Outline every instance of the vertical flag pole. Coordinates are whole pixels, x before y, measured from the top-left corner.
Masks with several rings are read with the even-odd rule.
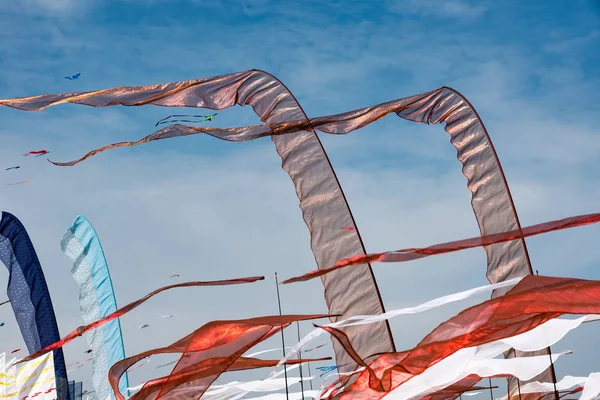
[[[309,377],[311,377],[312,376],[310,368],[310,362],[307,362],[307,365]],[[309,381],[310,385],[311,391],[314,390],[313,387],[312,379]]]
[[[557,388],[556,384],[557,380],[553,363],[551,350],[549,345],[549,347],[547,347],[549,355],[550,361],[550,366],[552,377],[554,388],[555,400],[559,400],[560,398]],[[537,269],[536,271],[536,275],[539,275],[539,271]]]
[[[276,273],[275,271],[275,280],[276,284],[277,294],[279,313],[280,317],[282,314],[280,296],[277,271]],[[284,365],[284,371],[285,385],[286,399],[289,400],[288,381],[287,372],[287,368],[285,364]],[[282,344],[282,350],[284,358],[286,356],[285,345],[285,339],[284,335],[283,326],[281,330]]]
[[[304,394],[303,375],[303,364],[299,364],[300,381],[302,397],[302,400],[305,400]],[[301,339],[300,334],[300,329],[299,322],[297,322],[297,335],[298,341],[299,343]],[[301,361],[302,357],[301,351],[299,351],[298,354],[298,359]]]

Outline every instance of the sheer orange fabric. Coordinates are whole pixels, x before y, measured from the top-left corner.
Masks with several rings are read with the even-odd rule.
[[[93,322],[85,326],[81,326],[74,330],[59,341],[52,344],[24,358],[19,362],[25,362],[30,361],[56,349],[60,348],[71,341],[89,331],[97,328],[110,321],[120,317],[139,306],[152,297],[164,291],[177,288],[188,287],[217,286],[234,285],[255,282],[259,280],[264,280],[263,276],[251,277],[212,281],[194,281],[165,286],[160,288],[137,300],[119,309],[113,313],[99,320]]]
[[[483,247],[524,238],[549,232],[593,224],[600,222],[600,213],[571,217],[530,226],[522,229],[492,234],[438,244],[424,248],[412,248],[357,256],[339,260],[332,267],[311,271],[301,276],[284,280],[283,284],[310,280],[327,274],[340,269],[365,263],[382,262],[404,262],[435,255],[444,254],[477,247]]]
[[[131,399],[136,400],[192,398],[199,398],[222,373],[229,370],[257,368],[273,364],[268,361],[240,357],[248,350],[281,330],[292,322],[331,317],[330,315],[314,314],[316,315],[290,315],[261,317],[242,320],[209,322],[190,334],[169,346],[150,350],[127,358],[118,362],[111,367],[108,378],[118,400],[126,399],[118,390],[118,383],[121,377],[128,369],[139,361],[151,355],[170,353],[183,353],[170,375],[147,382]]]
[[[564,314],[600,314],[600,281],[596,281],[568,278],[558,278],[528,275],[503,297],[497,297],[467,309],[441,324],[412,349],[404,352],[383,354],[368,363],[358,360],[357,362],[368,367],[359,374],[355,381],[343,389],[334,389],[329,398],[344,399],[378,399],[437,362],[462,348],[480,345],[516,335],[530,330],[549,320]],[[354,354],[348,339],[342,331],[328,327],[323,327],[335,337],[347,350],[350,354]],[[345,382],[336,382],[337,385],[348,383],[349,379]]]

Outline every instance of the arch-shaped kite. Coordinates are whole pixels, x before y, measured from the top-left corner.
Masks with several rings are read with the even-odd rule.
[[[358,229],[348,231],[332,227],[328,221],[334,221],[341,226],[356,226],[344,194],[322,145],[300,105],[285,85],[273,76],[263,71],[251,70],[217,77],[155,85],[110,89],[92,92],[54,95],[45,95],[14,100],[0,100],[0,104],[22,110],[37,111],[53,105],[69,102],[97,107],[116,105],[137,106],[150,104],[171,107],[181,106],[220,109],[231,107],[237,104],[241,106],[250,105],[263,122],[274,126],[302,120],[305,128],[288,135],[272,137],[283,166],[290,176],[296,188],[304,218],[311,235],[311,247],[319,268],[330,266],[340,259],[366,253]],[[341,315],[334,320],[360,314],[379,314],[385,311],[370,265],[366,264],[349,273],[333,274],[324,278],[325,298],[331,315]],[[388,322],[367,327],[354,327],[347,332],[359,354],[364,357],[395,350]],[[335,354],[338,364],[355,363],[334,340]]]
[[[482,236],[521,229],[518,217],[504,173],[489,135],[479,116],[467,99],[454,89],[443,87],[429,92],[331,116],[308,119],[289,90],[273,76],[262,71],[251,70],[216,77],[156,85],[117,88],[81,93],[46,95],[0,101],[0,105],[32,111],[67,102],[98,107],[114,105],[137,106],[146,105],[199,107],[217,110],[236,105],[251,105],[263,121],[264,125],[224,129],[173,125],[162,129],[136,142],[120,142],[92,151],[80,159],[69,163],[54,163],[63,166],[73,165],[109,148],[137,145],[155,140],[204,133],[229,141],[245,141],[271,135],[285,169],[294,182],[304,217],[311,234],[311,245],[319,269],[330,267],[339,259],[364,253],[364,247],[342,190],[315,130],[333,134],[345,134],[375,121],[392,112],[409,121],[427,123],[444,123],[453,145],[472,194],[472,205]],[[369,264],[363,268],[322,277],[330,314],[352,315],[381,313],[384,309]],[[486,246],[488,280],[493,283],[533,273],[524,239]],[[388,325],[381,325],[368,329],[349,330],[348,334],[359,355],[366,356],[394,349]],[[349,364],[344,370],[352,370],[356,365],[334,340],[337,365]]]

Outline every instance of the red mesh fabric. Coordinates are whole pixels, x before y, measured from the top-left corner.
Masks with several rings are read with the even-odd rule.
[[[381,262],[405,262],[434,255],[444,254],[477,247],[482,247],[525,238],[549,232],[593,224],[600,222],[600,214],[588,214],[547,222],[508,232],[498,233],[434,245],[426,248],[413,248],[356,256],[337,261],[333,267],[311,271],[301,276],[288,279],[281,283],[286,284],[313,279],[343,268],[366,263]]]
[[[255,282],[259,280],[264,280],[263,276],[258,277],[252,277],[231,279],[227,280],[207,281],[193,281],[170,285],[162,287],[131,303],[130,303],[111,314],[99,320],[93,322],[85,326],[81,326],[74,330],[59,341],[52,344],[24,358],[19,362],[25,362],[30,361],[56,349],[60,348],[74,339],[89,331],[97,328],[110,321],[120,317],[125,314],[144,303],[152,297],[164,291],[176,288],[187,287],[216,286],[234,285]]]
[[[568,278],[557,278],[529,275],[504,296],[495,298],[467,309],[437,327],[414,348],[406,352],[382,354],[368,364],[368,369],[361,372],[354,382],[342,390],[334,390],[329,398],[344,399],[378,399],[408,380],[461,348],[481,345],[529,331],[547,321],[563,314],[600,314],[600,281],[596,281]],[[327,328],[345,346],[349,346],[349,342],[343,338],[343,332]]]
[[[181,383],[168,394],[169,398],[174,398],[178,395],[187,395],[186,400],[191,397],[195,397],[198,391],[197,380],[204,380],[216,374],[220,374],[223,367],[220,360],[210,360],[212,361],[195,366],[189,370],[181,371],[175,374],[151,380],[146,383],[142,389],[144,395],[140,395],[138,391],[131,399],[144,398],[154,398],[164,385],[171,379],[171,382],[179,381]],[[240,357],[229,366],[224,372],[229,372],[261,368],[274,367],[278,365],[279,360],[265,360],[250,358]],[[331,360],[331,356],[322,358],[295,360],[289,360],[284,364],[291,365],[307,362],[314,362]],[[202,385],[203,391],[206,384],[205,381]],[[198,368],[197,372],[193,368]],[[222,358],[223,362],[227,362]]]
[[[262,125],[225,129],[190,127],[175,125],[164,128],[136,142],[117,143],[92,151],[75,162],[54,164],[65,166],[73,165],[109,148],[137,145],[155,140],[205,133],[228,141],[245,141],[271,135],[285,169],[293,180],[304,217],[311,234],[311,245],[319,269],[331,266],[338,260],[366,253],[346,200],[325,152],[314,130],[335,134],[344,134],[360,128],[393,112],[407,120],[424,123],[444,123],[468,182],[467,186],[472,193],[472,205],[482,235],[498,232],[507,232],[520,229],[517,213],[499,160],[488,133],[477,113],[467,99],[453,89],[443,87],[430,92],[332,116],[308,119],[292,94],[282,83],[267,72],[252,70],[212,78],[137,87],[123,87],[83,93],[45,95],[0,101],[0,105],[32,111],[67,102],[98,107],[114,105],[137,106],[147,105],[200,107],[218,109],[249,104],[266,124]],[[366,264],[359,268],[336,272],[322,277],[329,312],[344,319],[352,315],[379,314],[384,310],[370,266]],[[532,273],[524,239],[486,245],[485,250],[488,256],[487,277],[493,283]],[[346,330],[361,357],[395,350],[387,323],[351,327]],[[353,368],[349,358],[335,342],[336,361],[347,371]]]
[[[282,167],[290,176],[295,186],[303,216],[311,234],[311,246],[318,268],[330,266],[338,259],[366,253],[358,229],[346,231],[336,228],[344,226],[356,227],[346,199],[325,151],[304,112],[292,94],[284,84],[271,75],[263,71],[251,70],[211,78],[136,87],[122,87],[83,93],[53,94],[9,100],[0,100],[0,105],[31,111],[37,111],[50,106],[68,102],[96,107],[103,107],[115,105],[134,106],[153,105],[167,107],[200,107],[218,110],[238,105],[243,106],[250,105],[266,125],[228,130],[215,130],[215,135],[226,140],[248,140],[269,131],[269,126],[276,127],[288,135],[272,137],[282,161]],[[333,274],[323,279],[325,298],[331,314],[343,319],[356,314],[381,314],[384,308],[369,264],[341,274]],[[352,327],[348,332],[357,351],[364,357],[377,353],[395,350],[387,321],[376,324]],[[113,148],[144,143],[154,140],[200,133],[194,129],[179,125],[162,129],[137,143],[128,142],[116,143],[105,148]],[[336,358],[340,365],[351,362],[340,346],[334,343]],[[72,165],[103,150],[99,148],[77,162],[56,165]]]
[[[204,392],[222,373],[226,371],[248,350],[281,330],[285,326],[293,322],[305,320],[330,317],[330,315],[292,315],[261,317],[243,320],[210,322],[197,330],[169,346],[146,351],[118,362],[111,367],[108,378],[118,400],[125,400],[124,396],[118,392],[118,384],[121,377],[129,368],[141,360],[152,355],[170,353],[182,353],[181,357],[169,376],[153,380],[145,384],[143,388],[131,398],[137,400],[199,398]],[[234,369],[262,368],[268,361],[245,358]]]

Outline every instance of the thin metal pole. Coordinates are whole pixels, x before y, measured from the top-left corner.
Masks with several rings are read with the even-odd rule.
[[[306,363],[307,365],[309,377],[311,377],[312,376],[310,368],[310,363],[308,362]],[[310,385],[311,391],[315,389],[313,389],[312,379],[309,381]]]
[[[519,379],[515,377],[517,384],[518,393],[519,397],[519,400],[521,400],[520,379],[519,381]],[[513,353],[515,358],[517,357],[516,352],[516,351],[513,347]]]
[[[493,393],[492,385],[491,380],[491,378],[488,378],[490,389],[490,396],[491,400],[494,400]]]
[[[549,345],[547,348],[549,354],[550,362],[550,366],[551,374],[553,382],[555,398],[555,400],[559,400],[560,398],[557,388],[556,384],[557,380],[553,362],[552,357],[551,349]],[[539,271],[537,269],[536,271],[536,275],[539,275]]]
[[[305,400],[304,395],[303,375],[303,364],[299,364],[300,381],[302,397],[302,400]],[[297,322],[297,339],[299,343],[301,339],[300,334],[300,329],[299,322]],[[301,361],[302,357],[301,351],[299,351],[298,354],[298,359]]]
[[[275,280],[276,284],[277,294],[279,313],[280,317],[282,314],[281,303],[279,289],[277,272],[275,272]],[[285,385],[286,399],[289,400],[288,381],[286,364],[284,364],[284,371]],[[282,344],[282,350],[284,358],[286,356],[285,347],[285,341],[283,328],[283,326],[281,330]]]
[[[550,347],[548,347],[548,351],[550,360],[550,365],[553,382],[554,388],[555,399],[558,400],[560,399],[560,397],[557,389],[556,382],[557,381],[554,367],[552,357],[552,355]]]

